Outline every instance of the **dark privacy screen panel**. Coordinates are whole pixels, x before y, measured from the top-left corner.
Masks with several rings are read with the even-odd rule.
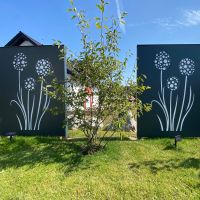
[[[145,74],[147,77],[145,84],[151,87],[151,90],[147,91],[142,97],[143,102],[148,103],[152,103],[152,110],[138,119],[138,137],[172,137],[178,134],[182,134],[184,136],[191,137],[200,136],[200,45],[138,45],[137,49],[138,63],[138,75]]]
[[[56,77],[60,80],[64,80],[64,61],[59,59],[59,51],[57,47],[51,46],[42,46],[38,47],[4,47],[0,48],[0,121],[0,132],[2,133],[10,131],[15,131],[19,134],[28,135],[64,135],[65,133],[62,124],[64,119],[64,115],[54,116],[48,111],[55,106],[61,106],[64,110],[64,105],[59,105],[55,100],[51,99],[42,88],[46,86],[51,80],[49,72],[53,71]]]

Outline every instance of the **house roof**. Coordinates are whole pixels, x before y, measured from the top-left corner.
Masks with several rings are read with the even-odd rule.
[[[27,41],[33,45],[34,46],[41,46],[42,44],[32,38],[24,33],[20,31],[20,32],[11,39],[5,46],[19,46],[23,43]]]

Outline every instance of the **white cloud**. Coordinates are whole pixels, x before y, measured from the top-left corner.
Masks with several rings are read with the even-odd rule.
[[[123,1],[121,0],[115,0],[117,9],[117,13],[119,20],[121,17],[121,13],[124,11],[123,6]],[[126,29],[125,24],[120,23],[120,27],[123,33],[125,34],[126,33]]]
[[[181,15],[180,19],[164,18],[158,18],[156,19],[151,23],[159,25],[166,29],[171,29],[179,27],[191,27],[200,25],[200,10],[184,10]]]
[[[134,23],[128,23],[126,24],[128,28],[129,27],[136,27],[146,25],[150,23],[146,22],[136,22]]]
[[[185,10],[183,13],[183,19],[181,20],[177,20],[177,24],[184,26],[195,26],[200,25],[200,10]]]
[[[152,23],[163,27],[164,28],[169,30],[177,26],[178,24],[175,22],[170,18],[158,18],[154,20],[153,21]]]

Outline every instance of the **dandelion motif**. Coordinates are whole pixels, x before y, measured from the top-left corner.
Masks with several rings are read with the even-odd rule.
[[[25,89],[29,91],[31,91],[35,89],[35,79],[31,78],[27,78],[25,81]]]
[[[21,74],[23,71],[26,66],[27,68],[27,58],[25,54],[21,53],[16,53],[18,54],[14,55],[13,62],[13,68],[17,70],[18,72],[18,88],[16,100],[14,99],[10,101],[10,104],[16,104],[20,110],[20,115],[16,114],[17,119],[19,124],[20,130],[38,130],[40,129],[40,125],[45,114],[50,104],[50,98],[48,95],[47,89],[45,95],[43,92],[43,85],[45,84],[43,77],[40,84],[40,87],[39,98],[36,98],[35,92],[30,92],[35,89],[36,83],[35,79],[31,77],[26,78],[23,83],[24,88],[21,85]],[[49,60],[47,59],[41,59],[37,61],[35,66],[38,76],[42,77],[47,76],[50,72],[51,68],[51,64]],[[24,98],[24,94],[23,96],[24,91],[23,89],[27,90],[26,91],[27,98]],[[38,106],[36,103],[36,99],[38,99]]]
[[[186,117],[193,105],[194,99],[194,95],[192,94],[191,85],[190,87],[190,91],[188,103],[187,107],[186,108],[185,103],[187,92],[188,76],[194,75],[193,74],[195,70],[195,65],[194,61],[188,58],[185,58],[181,60],[179,65],[180,73],[185,76],[185,80],[183,96],[182,102],[181,109],[177,125],[176,130],[177,132],[179,128],[181,132],[182,131],[182,127],[185,119]],[[184,110],[186,110],[185,113],[184,115]]]
[[[165,100],[165,88],[163,86],[163,71],[167,70],[171,63],[169,54],[164,51],[161,51],[155,55],[155,57],[154,64],[156,68],[160,70],[160,92],[158,92],[159,100],[161,101],[153,100],[152,103],[154,102],[158,104],[161,108],[164,114],[166,122],[166,131],[170,130],[169,129],[169,113],[167,109],[167,106]],[[157,116],[160,123],[161,129],[163,132],[164,130],[164,129],[162,121],[158,115]]]
[[[174,109],[173,107],[173,103],[172,105],[173,99],[173,91],[177,90],[179,85],[179,81],[177,77],[174,76],[167,79],[167,87],[170,91],[170,97],[169,112],[169,125],[170,131],[174,131],[174,126],[175,118],[177,107],[178,100],[178,96],[176,97],[176,101]]]
[[[154,63],[157,69],[162,70],[166,70],[170,65],[170,58],[169,54],[168,54],[164,51],[162,51],[157,54],[156,55],[156,59],[155,57]]]
[[[163,75],[164,71],[168,69],[168,67],[170,67],[171,62],[169,54],[164,51],[160,51],[162,52],[157,53],[155,57],[154,64],[156,68],[160,70],[160,91],[158,91],[158,100],[154,99],[151,103],[156,103],[161,109],[163,114],[161,117],[158,113],[157,116],[158,120],[160,124],[161,130],[162,131],[182,131],[183,125],[185,120],[193,106],[195,97],[195,95],[192,91],[192,89],[190,85],[188,88],[188,82],[189,76],[193,75],[195,71],[195,65],[194,61],[188,58],[185,58],[180,61],[179,66],[179,70],[182,75],[184,75],[184,79],[185,79],[184,83],[183,96],[179,99],[179,94],[175,92],[179,88],[180,82],[179,84],[179,79],[177,77],[173,76],[167,79],[166,86],[169,91],[169,102],[168,104],[168,99],[165,98],[166,95],[165,88],[163,85]],[[179,106],[180,104],[180,110],[179,108],[178,110]],[[189,95],[187,94],[189,91]],[[163,120],[161,119],[165,119],[165,121]]]
[[[167,88],[172,91],[174,91],[178,89],[178,86],[179,82],[178,78],[175,77],[171,77],[167,79]]]
[[[23,53],[17,53],[14,57],[13,63],[14,69],[18,70],[19,71],[23,71],[23,70],[27,65],[27,58],[25,54]]]
[[[180,62],[180,65],[179,66],[180,72],[182,75],[189,76],[193,74],[195,70],[195,66],[194,61],[188,58],[184,58],[186,59],[182,59]]]
[[[25,54],[23,53],[17,53],[14,57],[12,64],[13,64],[14,69],[18,71],[18,85],[17,100],[11,100],[10,104],[15,103],[19,108],[22,114],[24,121],[24,129],[27,130],[27,117],[24,103],[23,96],[23,91],[21,87],[21,74],[23,71],[26,66],[27,68],[27,58]],[[17,119],[21,130],[23,129],[22,119],[19,118],[21,117],[16,114]]]
[[[35,97],[33,97],[32,108],[31,110],[30,108],[29,99],[30,99],[29,95],[30,91],[34,90],[35,88],[35,79],[31,77],[30,77],[26,79],[25,78],[24,84],[25,84],[24,86],[27,91],[27,125],[28,130],[32,130],[32,120],[33,112]]]
[[[45,59],[41,59],[37,61],[36,66],[36,71],[38,75],[44,77],[42,76],[46,76],[50,73],[51,67],[51,62],[50,64],[49,60]]]
[[[45,101],[43,108],[41,110],[41,105],[43,93],[43,87],[44,81],[42,78],[40,86],[40,93],[38,105],[36,119],[35,118],[34,130],[39,130],[40,124],[43,117],[48,108],[50,103],[50,99],[47,94],[47,92],[46,90]],[[48,75],[49,74],[52,67],[51,62],[47,59],[41,59],[37,61],[36,66],[36,71],[39,76],[44,77]],[[41,112],[41,116],[40,114]]]

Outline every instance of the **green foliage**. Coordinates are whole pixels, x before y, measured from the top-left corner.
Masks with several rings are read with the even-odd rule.
[[[97,146],[101,146],[102,138],[98,135],[98,131],[102,125],[106,122],[108,118],[110,123],[115,126],[114,130],[120,129],[126,121],[128,115],[131,112],[135,114],[140,114],[145,110],[149,110],[150,106],[148,104],[144,105],[139,98],[142,93],[150,87],[144,86],[144,77],[138,77],[138,84],[134,81],[132,75],[126,82],[123,76],[127,63],[129,57],[125,57],[122,61],[118,58],[121,51],[119,47],[120,32],[119,31],[119,23],[125,22],[124,18],[128,14],[124,12],[119,20],[111,18],[111,21],[104,17],[105,8],[108,3],[103,0],[100,0],[100,3],[96,5],[101,15],[94,18],[95,26],[99,31],[100,29],[98,40],[94,40],[90,39],[88,32],[89,27],[91,27],[89,20],[86,19],[84,11],[78,11],[75,6],[73,1],[71,1],[71,7],[68,11],[72,13],[72,19],[75,20],[82,36],[82,49],[79,54],[75,56],[67,49],[65,49],[65,53],[61,48],[61,55],[62,59],[66,55],[66,62],[68,69],[72,71],[72,76],[67,78],[65,87],[55,80],[52,84],[54,90],[51,94],[51,96],[67,104],[68,123],[76,125],[79,128],[84,132],[88,139],[87,145],[92,147]],[[82,108],[88,95],[90,95],[97,99],[92,108],[86,110]],[[85,89],[90,87],[92,90],[92,94],[88,94]],[[62,45],[58,42],[58,48]],[[129,100],[134,98],[134,102]]]

